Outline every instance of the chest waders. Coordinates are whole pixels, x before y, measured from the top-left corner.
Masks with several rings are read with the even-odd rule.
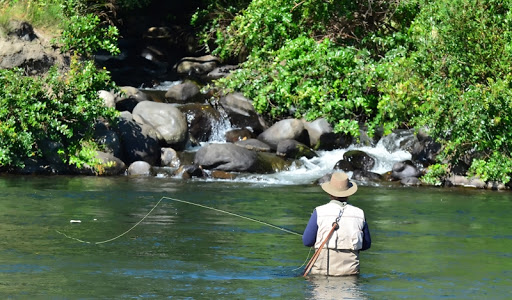
[[[335,222],[332,223],[332,227],[330,231],[325,239],[322,243],[306,266],[304,272],[303,277],[306,277],[308,275],[317,259],[321,251],[327,242],[331,237],[335,231],[339,229],[339,225],[338,223],[344,211],[344,205],[343,205],[338,217],[336,218]]]

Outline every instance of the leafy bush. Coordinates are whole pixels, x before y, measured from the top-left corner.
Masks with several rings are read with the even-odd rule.
[[[211,22],[210,28],[203,31],[203,41],[209,46],[208,42],[209,38],[213,38],[217,47],[212,52],[222,58],[239,57],[244,58],[254,50],[260,51],[264,50],[273,51],[282,47],[288,40],[292,40],[300,36],[307,36],[319,41],[328,38],[334,42],[355,43],[371,32],[381,27],[391,16],[396,3],[382,0],[329,1],[307,0],[302,1],[284,0],[253,0],[247,5],[247,1],[214,1],[225,10],[220,9],[221,14],[210,14]],[[220,11],[210,7],[200,12],[203,17],[212,11]],[[233,7],[241,8],[248,6],[233,17]],[[198,19],[197,13],[194,22]]]
[[[71,16],[64,31],[62,32],[60,40],[63,44],[63,50],[66,51],[72,50],[77,54],[89,57],[99,50],[105,50],[114,55],[119,54],[120,50],[117,46],[117,41],[119,34],[117,27],[113,26],[101,27],[101,19],[96,15],[92,14],[88,14],[83,16],[79,15]]]
[[[92,62],[81,62],[73,60],[70,71],[64,75],[59,74],[56,69],[52,69],[45,78],[41,78],[24,76],[21,70],[0,70],[0,84],[4,87],[0,92],[0,166],[23,166],[23,162],[27,157],[41,157],[40,143],[46,140],[50,140],[59,143],[63,146],[59,151],[68,163],[73,163],[79,166],[84,163],[90,163],[90,157],[81,155],[83,145],[92,145],[92,126],[97,119],[102,117],[113,120],[117,113],[112,109],[107,109],[96,93],[101,89],[110,89],[115,88],[107,72],[97,70]]]
[[[241,69],[225,80],[220,80],[218,84],[225,84],[226,88],[240,91],[253,100],[253,104],[256,110],[276,119],[283,118],[292,115],[299,118],[304,117],[310,121],[323,116],[329,121],[336,124],[335,130],[358,135],[358,128],[357,123],[360,118],[373,110],[375,103],[373,95],[368,93],[369,87],[366,80],[364,67],[368,59],[366,52],[362,52],[350,47],[338,47],[327,39],[319,43],[310,38],[302,36],[293,40],[289,40],[282,48],[270,55],[274,59],[266,59],[266,56],[251,56]]]

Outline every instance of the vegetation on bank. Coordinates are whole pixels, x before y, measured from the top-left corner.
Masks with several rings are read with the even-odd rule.
[[[335,131],[358,135],[360,128],[387,133],[399,128],[425,129],[443,147],[443,151],[424,179],[431,182],[439,182],[457,166],[485,180],[510,181],[512,173],[512,94],[512,65],[512,4],[506,1],[448,0],[427,1],[423,0],[338,0],[196,0],[199,8],[191,19],[206,50],[228,61],[241,61],[241,68],[230,76],[215,83],[219,88],[241,92],[254,101],[255,108],[262,114],[273,120],[289,117],[304,117],[310,120],[323,116],[334,125]],[[119,51],[115,43],[119,33],[116,27],[116,11],[149,5],[157,0],[90,1],[84,0],[17,0],[0,2],[3,12],[20,10],[36,26],[49,25],[47,20],[58,20],[51,27],[61,34],[58,44],[84,58],[101,49],[115,53]],[[1,148],[10,159],[0,159],[0,165],[13,163],[12,157],[22,157],[9,148]],[[12,109],[5,94],[0,94],[3,114]],[[23,76],[19,71],[1,71],[0,80],[15,76]],[[37,152],[37,141],[22,149],[29,155]],[[86,101],[95,107],[96,96],[86,92]],[[107,71],[96,70],[105,81],[111,86]],[[65,153],[76,153],[76,149],[68,145]],[[6,24],[5,16],[4,12],[0,21],[0,28]],[[4,134],[16,127],[5,127],[0,134]],[[2,126],[8,126],[1,114]],[[34,127],[36,131],[49,129]],[[72,131],[81,132],[77,126]]]
[[[273,118],[304,117],[311,120],[323,116],[333,124],[336,131],[357,135],[360,127],[366,127],[372,132],[381,127],[386,134],[397,128],[425,128],[434,139],[443,145],[443,151],[425,179],[436,183],[456,166],[466,168],[469,174],[478,176],[485,180],[496,180],[508,183],[512,174],[512,76],[510,72],[512,65],[512,4],[506,1],[446,0],[427,1],[421,0],[379,1],[253,0],[227,23],[227,8],[217,5],[213,20],[205,20],[204,41],[221,58],[246,57],[239,70],[229,77],[216,82],[220,87],[240,91],[253,100],[258,111]]]
[[[117,113],[114,109],[106,108],[98,95],[98,90],[116,90],[107,70],[98,69],[89,58],[94,52],[102,49],[115,54],[119,52],[117,45],[117,28],[113,26],[103,26],[98,15],[83,3],[73,0],[3,1],[2,1],[1,12],[0,29],[4,34],[8,33],[11,19],[26,20],[48,32],[49,35],[58,37],[53,41],[65,51],[69,51],[72,56],[70,68],[65,71],[60,71],[55,67],[42,76],[29,76],[21,69],[8,70],[4,69],[0,70],[0,111],[0,168],[23,167],[27,158],[43,157],[45,151],[49,151],[48,143],[57,145],[56,151],[63,162],[80,167],[85,164],[93,166],[98,164],[95,158],[96,150],[101,150],[93,138],[93,126],[100,117],[113,122]]]

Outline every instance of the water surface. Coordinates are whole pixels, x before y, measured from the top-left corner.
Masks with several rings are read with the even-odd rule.
[[[302,232],[314,207],[327,201],[326,195],[318,186],[311,184],[272,184],[253,182],[227,182],[183,181],[171,178],[93,177],[9,177],[0,177],[0,294],[4,298],[99,299],[167,298],[174,299],[474,299],[510,299],[512,295],[512,220],[509,216],[512,205],[510,192],[483,191],[470,189],[382,187],[361,186],[350,202],[365,210],[373,240],[372,248],[361,254],[361,276],[345,278],[301,278],[303,263],[313,254],[302,244],[300,236],[221,212],[165,199],[140,224],[124,235],[120,236],[142,219],[164,196],[198,203],[277,225],[298,233]]]

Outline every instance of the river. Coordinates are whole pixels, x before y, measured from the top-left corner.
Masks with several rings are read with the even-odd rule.
[[[464,188],[402,187],[395,185],[362,185],[350,201],[365,211],[372,235],[372,248],[361,253],[361,276],[338,278],[302,278],[301,272],[306,261],[313,253],[303,245],[300,236],[314,207],[327,201],[327,197],[319,187],[310,183],[278,181],[263,178],[250,180],[228,181],[183,180],[169,177],[73,177],[1,176],[0,184],[0,297],[7,299],[328,299],[512,299],[512,219],[510,213],[512,196],[509,191],[498,192]],[[176,201],[197,203],[217,210]],[[276,227],[256,222],[252,219],[272,224]]]

